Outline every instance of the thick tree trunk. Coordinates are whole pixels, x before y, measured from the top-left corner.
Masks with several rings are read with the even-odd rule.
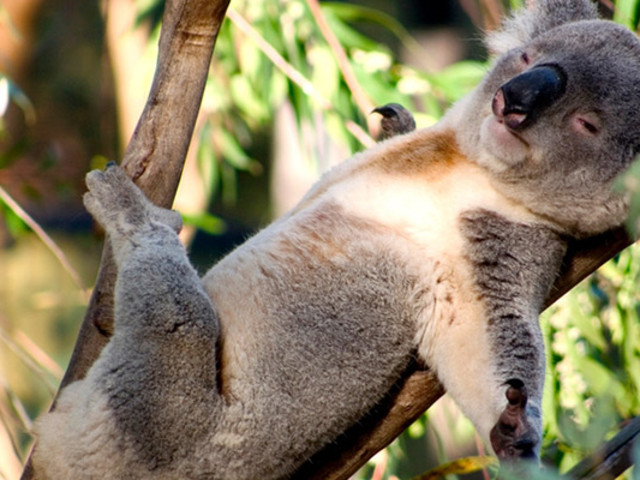
[[[200,103],[214,43],[229,0],[167,0],[160,42],[158,65],[148,101],[122,162],[125,169],[152,201],[161,206],[171,207]],[[442,395],[443,390],[433,374],[414,366],[409,369],[388,400],[359,425],[332,446],[321,452],[297,472],[296,478],[346,479],[379,450],[388,444]],[[116,273],[107,241],[95,289],[83,323],[70,364],[62,382],[61,388],[75,380],[83,378],[107,342],[113,323],[113,290]],[[628,245],[630,241],[624,230],[616,230],[594,239],[573,244],[564,272],[558,280],[549,300],[549,305],[605,261]],[[22,480],[32,479],[33,473],[28,462]]]

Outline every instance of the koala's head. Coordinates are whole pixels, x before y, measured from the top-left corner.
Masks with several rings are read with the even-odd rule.
[[[611,191],[612,182],[640,152],[640,42],[634,34],[613,22],[598,20],[593,5],[587,0],[540,0],[528,10],[517,15],[490,40],[490,45],[501,54],[482,83],[461,106],[457,116],[462,124],[460,143],[465,154],[490,170],[497,186],[510,196],[557,224],[566,231],[578,236],[596,233],[622,223],[626,214],[626,204],[622,196]]]

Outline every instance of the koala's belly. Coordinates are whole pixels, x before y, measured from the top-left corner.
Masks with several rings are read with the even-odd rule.
[[[204,284],[213,301],[221,322],[220,359],[221,390],[229,405],[226,411],[228,427],[219,438],[230,444],[241,439],[227,434],[238,424],[255,424],[242,430],[251,432],[251,438],[241,440],[247,448],[272,449],[271,458],[306,458],[353,424],[381,400],[405,369],[415,352],[415,320],[424,303],[433,295],[407,257],[407,241],[370,222],[344,216],[338,207],[327,206],[301,215],[281,228],[277,225],[255,237],[225,259],[205,276]]]

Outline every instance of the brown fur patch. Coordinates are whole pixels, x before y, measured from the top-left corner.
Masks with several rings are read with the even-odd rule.
[[[348,254],[348,246],[351,240],[363,232],[370,232],[372,236],[387,230],[376,222],[348,214],[338,203],[330,201],[323,203],[321,207],[311,209],[301,214],[298,221],[292,225],[288,234],[283,235],[280,246],[286,255],[294,255],[296,259],[306,258],[311,259],[315,262],[330,259],[335,259]]]
[[[390,142],[388,148],[383,150],[368,166],[380,169],[386,173],[405,175],[427,175],[431,181],[446,173],[449,168],[464,158],[460,152],[457,144],[454,132],[450,130],[444,131],[419,131],[414,134],[403,137],[404,142]]]
[[[352,177],[368,171],[379,170],[385,174],[413,176],[427,176],[427,180],[433,181],[445,175],[456,163],[468,161],[461,154],[453,131],[428,129],[417,131],[373,148],[345,161],[352,164],[350,169],[348,165],[343,165],[342,171],[335,170],[322,180],[308,196],[293,209],[291,213],[295,214],[306,208],[334,185],[338,184],[348,177]]]

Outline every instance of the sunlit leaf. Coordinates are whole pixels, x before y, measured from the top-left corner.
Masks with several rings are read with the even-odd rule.
[[[259,123],[264,122],[270,115],[269,109],[263,97],[255,90],[246,76],[237,74],[231,78],[230,92],[234,102],[243,112],[248,120],[254,120]]]
[[[340,73],[334,56],[329,47],[324,44],[319,44],[309,49],[308,54],[308,60],[314,69],[311,78],[312,83],[317,86],[318,90],[324,98],[331,100],[335,100],[337,96],[340,83]]]
[[[6,109],[8,108],[10,98],[9,91],[9,81],[7,78],[0,75],[0,116],[2,116],[6,113]]]
[[[194,226],[199,229],[211,235],[218,235],[224,233],[226,230],[226,223],[221,219],[213,215],[207,213],[189,214],[182,213],[182,217],[185,224]]]
[[[254,174],[259,174],[261,171],[261,165],[250,158],[232,135],[227,130],[216,130],[212,134],[225,160],[236,169],[248,171]]]
[[[615,21],[624,25],[628,28],[634,30],[635,26],[637,23],[637,16],[638,4],[637,0],[615,0],[614,19]]]

